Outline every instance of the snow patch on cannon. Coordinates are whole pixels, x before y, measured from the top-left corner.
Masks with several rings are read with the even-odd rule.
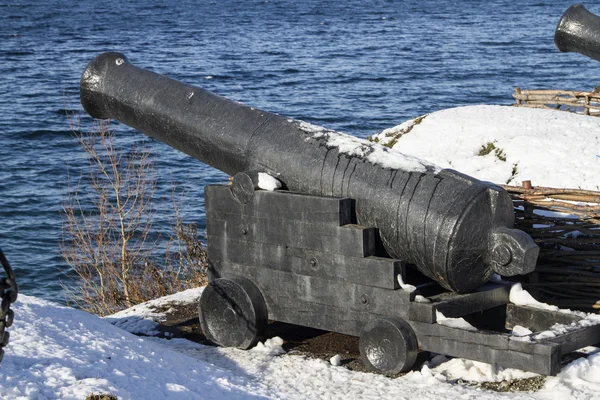
[[[350,135],[332,130],[303,121],[290,119],[288,121],[297,123],[300,130],[311,135],[307,140],[311,138],[318,139],[325,139],[327,148],[337,148],[340,153],[345,154],[351,157],[357,157],[362,158],[374,164],[387,168],[415,172],[432,172],[437,175],[442,169],[436,165],[412,156],[404,154],[398,151],[394,151],[384,146]]]

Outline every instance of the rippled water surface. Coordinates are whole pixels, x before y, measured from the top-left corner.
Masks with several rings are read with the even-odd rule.
[[[510,104],[513,87],[538,88],[590,89],[600,84],[600,64],[579,55],[558,53],[552,41],[556,22],[570,4],[562,1],[465,0],[452,2],[439,0],[399,1],[190,1],[168,2],[82,0],[77,2],[42,1],[0,3],[0,244],[16,269],[23,292],[61,301],[63,296],[60,281],[68,281],[68,268],[59,255],[58,243],[61,238],[61,209],[67,186],[67,170],[76,177],[86,161],[71,132],[64,110],[81,111],[78,98],[78,82],[86,63],[103,51],[122,51],[132,63],[215,92],[238,101],[363,137],[413,117],[439,109],[470,104]],[[168,204],[172,178],[188,190],[185,220],[204,226],[202,186],[225,179],[225,175],[157,142],[150,141],[160,176],[156,195]],[[126,148],[143,138],[127,127],[113,123],[120,144]],[[158,224],[166,224],[160,206],[157,210]]]

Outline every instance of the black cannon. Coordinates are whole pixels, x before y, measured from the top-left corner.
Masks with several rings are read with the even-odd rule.
[[[235,177],[231,185],[213,185],[205,188],[210,283],[203,292],[199,306],[200,323],[205,336],[220,345],[247,349],[257,343],[269,319],[357,336],[362,360],[373,369],[393,374],[411,368],[419,351],[430,351],[550,374],[560,371],[560,355],[600,341],[600,325],[590,326],[542,340],[514,341],[505,329],[518,324],[542,331],[556,322],[572,323],[582,317],[509,305],[510,284],[485,284],[495,271],[502,275],[524,274],[534,270],[539,249],[528,235],[513,228],[513,203],[501,187],[391,151],[385,147],[292,119],[252,108],[134,66],[120,53],[103,53],[88,64],[81,78],[81,101],[87,113],[96,118],[115,118]],[[283,190],[259,190],[263,177],[278,178]],[[444,325],[445,318],[468,318],[473,325],[466,329]]]
[[[554,41],[557,48],[562,52],[578,52],[600,62],[600,17],[590,12],[582,4],[575,4],[567,9],[559,21],[555,33]]]
[[[527,234],[513,229],[514,215],[511,199],[503,189],[452,170],[442,170],[417,159],[391,151],[385,147],[302,122],[239,104],[196,87],[184,84],[132,65],[123,54],[106,52],[89,63],[81,78],[81,102],[88,113],[95,118],[114,118],[174,147],[232,176],[250,171],[260,171],[278,178],[289,191],[320,196],[347,197],[354,200],[357,224],[367,227],[375,227],[389,256],[417,266],[419,271],[449,290],[462,293],[472,291],[488,281],[494,272],[507,276],[532,272],[536,264],[538,248]]]

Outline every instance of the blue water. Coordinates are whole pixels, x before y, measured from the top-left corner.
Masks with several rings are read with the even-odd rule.
[[[363,137],[411,118],[440,109],[471,104],[510,104],[514,87],[588,90],[600,84],[600,64],[577,54],[560,54],[552,44],[556,22],[571,2],[495,0],[341,1],[144,1],[20,1],[0,2],[0,243],[17,273],[23,292],[59,301],[64,299],[61,282],[69,284],[68,267],[58,254],[62,220],[60,213],[68,186],[67,172],[76,177],[86,160],[71,133],[64,110],[79,111],[78,82],[86,63],[103,51],[122,51],[132,63],[202,87],[238,101]],[[204,225],[202,186],[226,179],[224,175],[160,143],[151,141],[159,174],[157,197],[168,205],[173,178],[186,190],[185,221]],[[127,149],[143,138],[124,125],[113,124],[119,144]],[[164,230],[167,222],[161,206],[157,207],[158,228]],[[587,6],[592,12],[600,13],[600,7]]]

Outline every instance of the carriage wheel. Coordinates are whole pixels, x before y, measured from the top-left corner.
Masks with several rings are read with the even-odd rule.
[[[208,340],[225,347],[236,347],[242,349],[247,349],[255,345],[258,338],[262,333],[267,323],[267,309],[260,290],[246,278],[235,278],[225,278],[214,280],[204,289],[199,302],[199,317],[202,330]]]
[[[398,318],[386,318],[372,321],[366,325],[361,334],[359,340],[359,347],[362,361],[368,367],[373,370],[388,374],[395,374],[409,370],[415,363],[418,352],[418,344],[416,336],[413,330],[407,322]]]

